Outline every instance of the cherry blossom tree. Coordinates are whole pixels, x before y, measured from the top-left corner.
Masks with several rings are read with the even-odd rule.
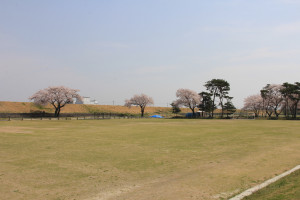
[[[283,86],[278,84],[267,84],[261,91],[261,97],[263,98],[264,102],[264,107],[267,114],[268,114],[270,118],[273,112],[276,115],[277,119],[279,115],[283,110],[284,105],[283,100],[284,102],[284,97],[281,91],[283,88]]]
[[[34,103],[41,105],[51,104],[55,109],[55,117],[59,117],[60,112],[63,107],[67,104],[68,104],[72,103],[74,98],[81,100],[81,96],[78,94],[79,90],[73,89],[63,86],[52,86],[45,89],[40,90],[31,96],[29,99],[34,101]]]
[[[141,110],[141,117],[145,116],[144,115],[144,112],[147,105],[155,104],[154,103],[154,102],[152,98],[144,94],[140,94],[142,95],[135,95],[130,99],[128,100],[127,98],[125,101],[125,106],[129,107],[129,109],[132,105],[139,106]]]
[[[174,105],[180,106],[184,106],[190,108],[193,114],[194,117],[195,115],[195,108],[197,108],[201,102],[201,96],[194,91],[189,89],[178,89],[176,93],[177,100],[173,101]]]
[[[244,105],[243,110],[253,111],[254,112],[256,117],[258,117],[261,110],[262,112],[263,108],[263,99],[260,94],[255,94],[257,95],[252,95],[244,99]]]

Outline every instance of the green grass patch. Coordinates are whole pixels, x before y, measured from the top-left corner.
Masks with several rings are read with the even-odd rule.
[[[245,200],[299,200],[300,198],[300,172],[299,170],[289,175],[270,185],[263,189],[258,191],[252,195],[248,197],[245,198]]]

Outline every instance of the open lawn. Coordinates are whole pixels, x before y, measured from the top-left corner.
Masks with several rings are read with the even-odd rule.
[[[14,121],[0,122],[0,200],[14,199],[33,200],[33,199],[70,200],[124,199],[137,200],[159,199],[163,200],[216,199],[225,199],[294,167],[300,163],[300,121],[237,120],[136,119],[114,120],[54,121]]]

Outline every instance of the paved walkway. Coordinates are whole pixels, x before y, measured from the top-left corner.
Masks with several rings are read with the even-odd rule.
[[[234,197],[229,199],[230,200],[240,200],[247,196],[249,196],[255,192],[265,187],[290,174],[300,169],[300,164],[292,169],[277,176],[264,182],[263,183],[253,187]]]

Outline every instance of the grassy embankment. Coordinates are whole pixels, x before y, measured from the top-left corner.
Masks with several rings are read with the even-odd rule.
[[[102,105],[92,105],[74,104],[70,104],[61,109],[61,113],[96,113],[94,112],[101,113],[114,113],[123,114],[140,115],[140,108],[134,106],[130,108],[124,106]],[[6,102],[0,101],[0,113],[26,113],[39,112],[44,111],[50,113],[54,113],[54,109],[51,105],[43,106],[35,105],[34,103],[26,102]],[[152,107],[150,106],[145,108],[145,115],[160,114],[167,116],[172,116],[171,107]],[[181,108],[183,113],[192,112],[187,108]]]
[[[25,200],[42,199],[56,200],[69,199],[85,200],[100,199],[128,199],[135,200],[158,199],[200,199],[204,200],[213,199],[224,199],[256,185],[299,164],[300,158],[300,127],[298,121],[236,120],[184,120],[172,119],[120,119],[113,120],[65,121],[12,121],[0,122],[0,200],[21,199]]]

